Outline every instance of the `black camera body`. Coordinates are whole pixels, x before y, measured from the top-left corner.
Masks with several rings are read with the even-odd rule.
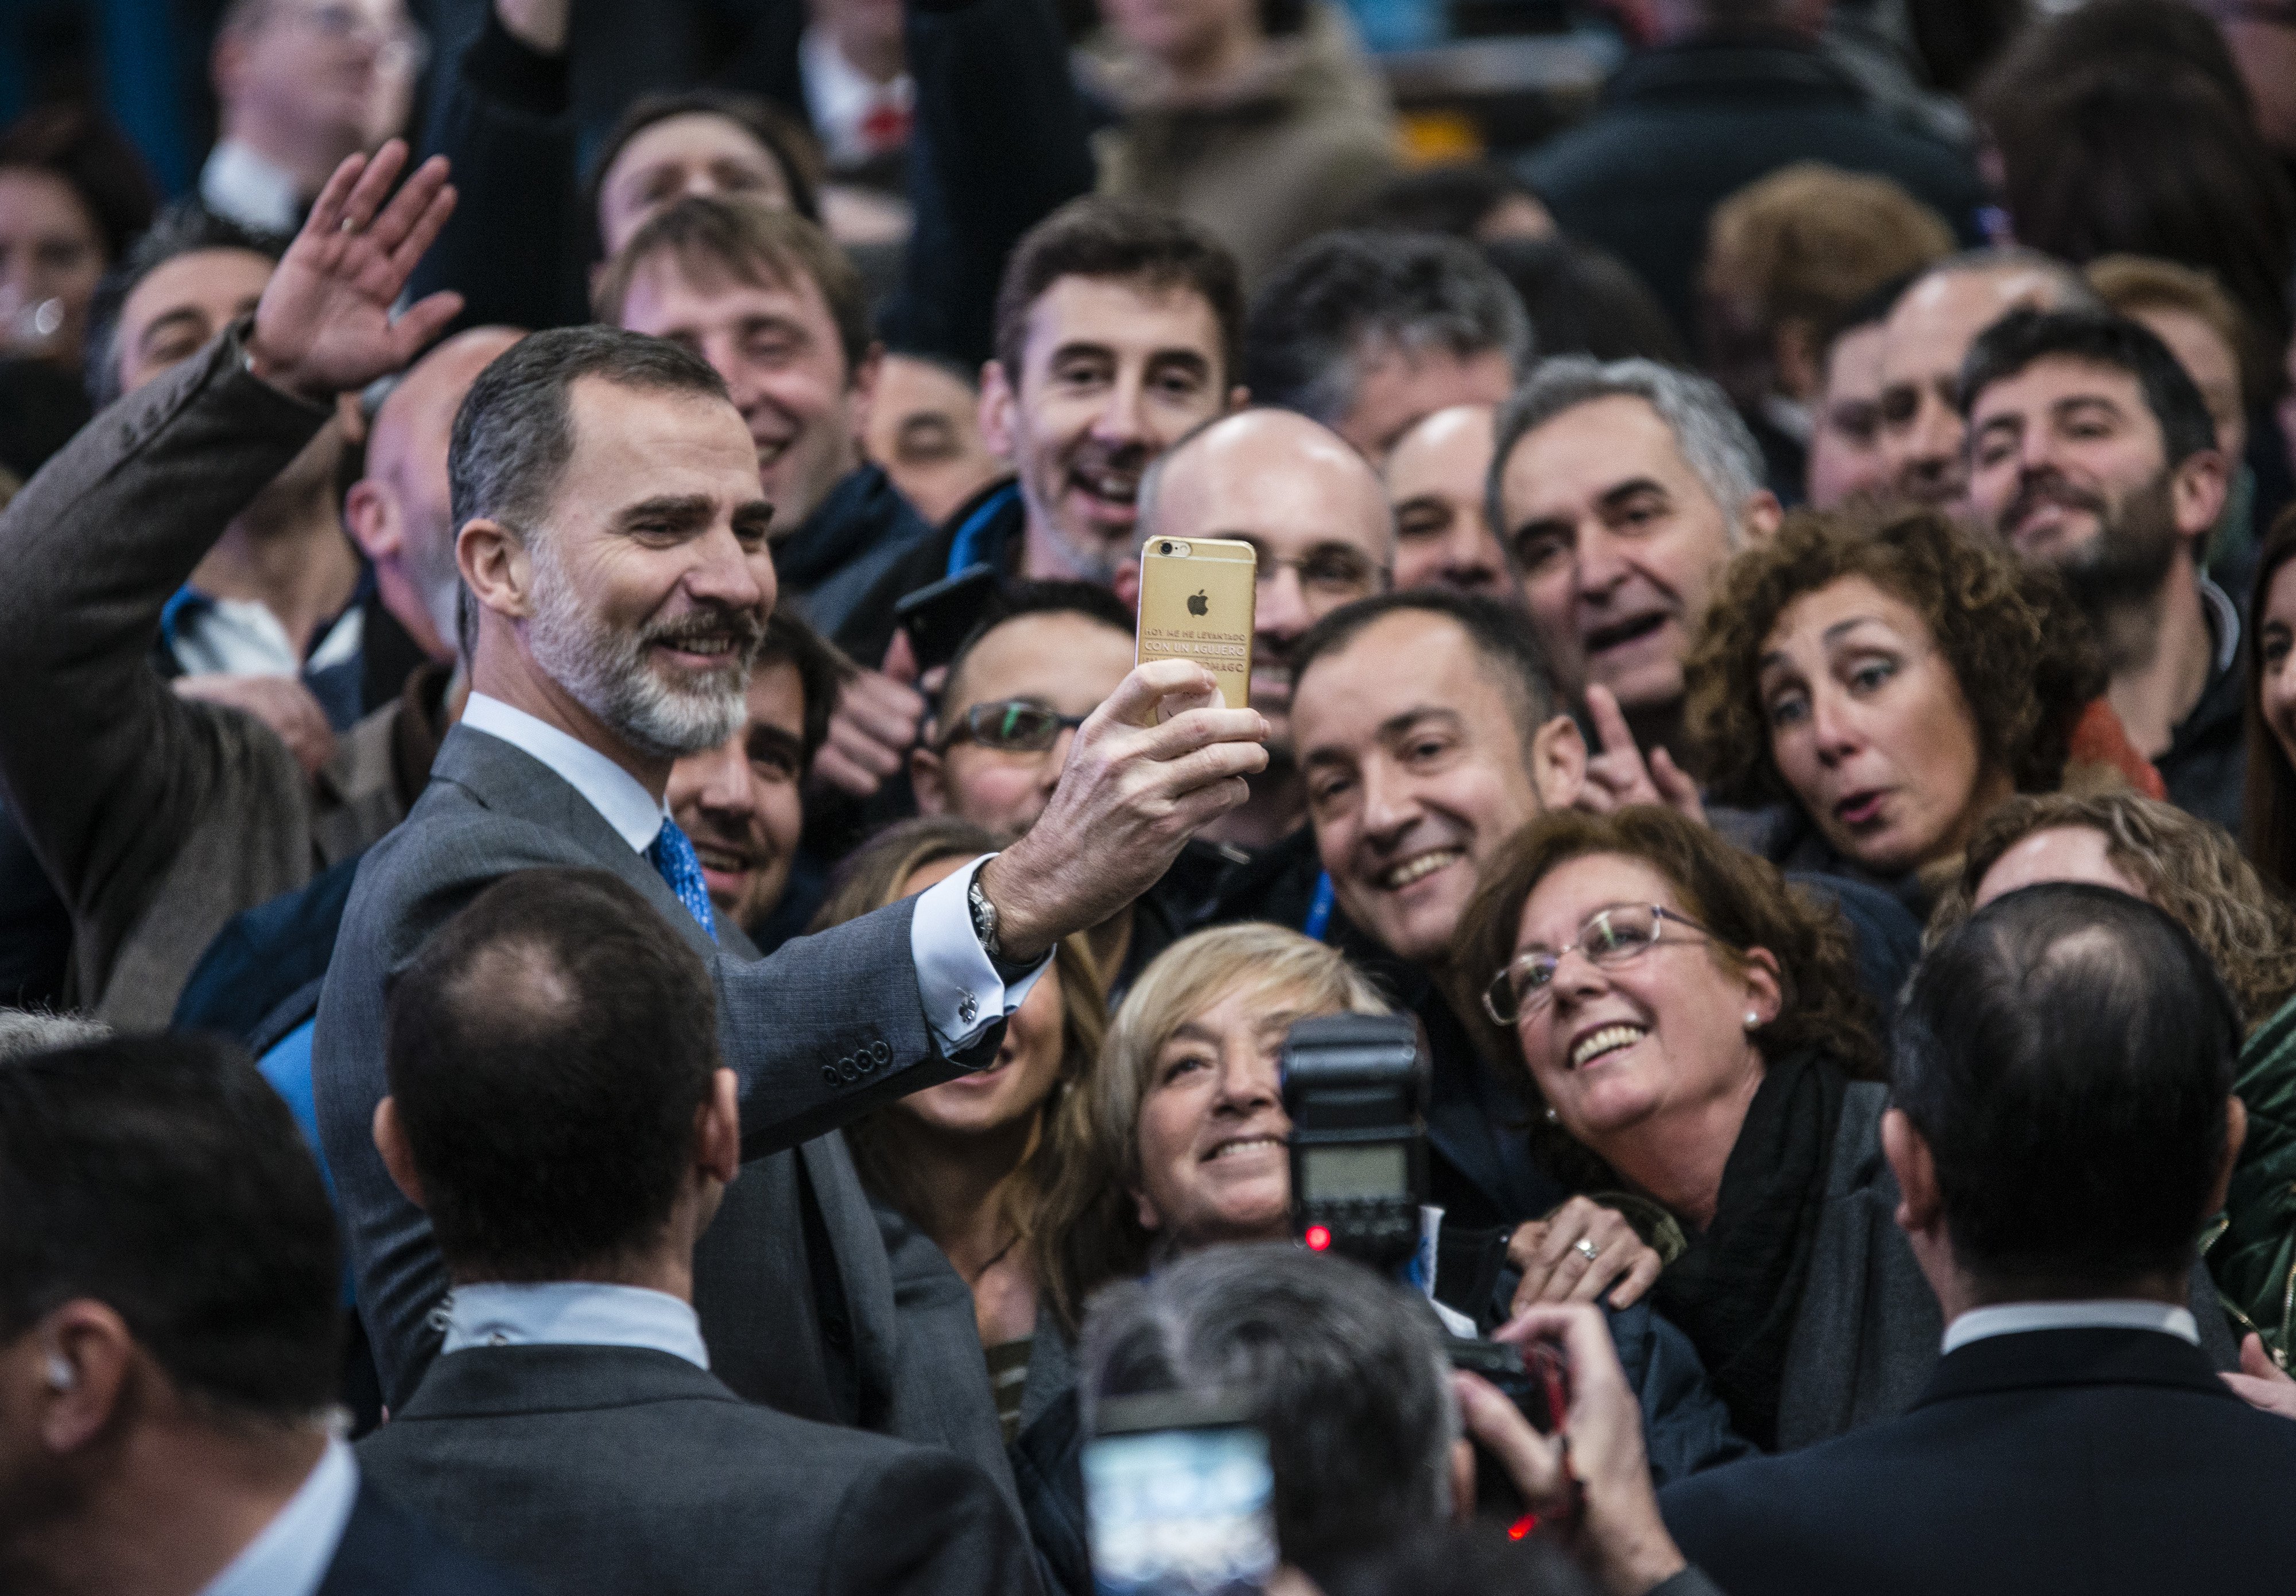
[[[1283,1105],[1292,1127],[1289,1151],[1295,1232],[1312,1250],[1337,1252],[1385,1272],[1404,1264],[1417,1249],[1428,1177],[1423,1117],[1429,1093],[1430,1068],[1419,1048],[1416,1024],[1410,1017],[1346,1013],[1300,1020],[1287,1035],[1281,1055]]]

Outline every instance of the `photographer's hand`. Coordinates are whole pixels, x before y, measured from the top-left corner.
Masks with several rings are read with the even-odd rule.
[[[1502,1395],[1477,1380],[1504,1414],[1462,1385],[1461,1397],[1469,1429],[1507,1464],[1511,1477],[1537,1511],[1541,1502],[1561,1505],[1569,1489],[1554,1477],[1565,1470],[1580,1492],[1577,1520],[1563,1526],[1563,1542],[1613,1596],[1640,1596],[1687,1566],[1660,1515],[1644,1445],[1640,1406],[1625,1377],[1602,1311],[1586,1304],[1537,1305],[1516,1316],[1494,1338],[1519,1345],[1539,1338],[1561,1344],[1568,1364],[1570,1396],[1562,1439],[1541,1437]]]

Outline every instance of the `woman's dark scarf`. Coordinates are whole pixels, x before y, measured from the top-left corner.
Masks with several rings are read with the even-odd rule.
[[[1843,1105],[1845,1077],[1838,1067],[1811,1052],[1768,1066],[1725,1166],[1714,1220],[1662,1273],[1654,1292],[1655,1306],[1693,1340],[1739,1433],[1767,1450],[1775,1450],[1782,1375],[1821,1218],[1833,1142]]]

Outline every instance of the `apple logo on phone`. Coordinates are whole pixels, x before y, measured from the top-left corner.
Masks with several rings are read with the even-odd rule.
[[[1186,602],[1187,611],[1193,616],[1201,618],[1208,614],[1208,596],[1205,591],[1200,590],[1197,593],[1189,597]]]

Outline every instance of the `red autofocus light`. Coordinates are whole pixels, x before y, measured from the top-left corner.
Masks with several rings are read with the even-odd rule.
[[[1537,1526],[1538,1519],[1535,1514],[1526,1514],[1511,1525],[1507,1532],[1510,1538],[1518,1541],[1527,1538]]]
[[[1329,1228],[1319,1224],[1308,1227],[1304,1236],[1305,1244],[1311,1250],[1321,1252],[1329,1249],[1332,1244],[1332,1234]]]

